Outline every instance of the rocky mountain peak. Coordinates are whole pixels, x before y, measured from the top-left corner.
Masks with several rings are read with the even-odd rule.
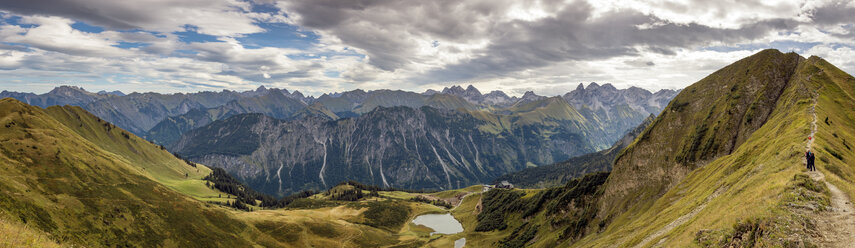
[[[304,96],[299,90],[295,90],[295,91],[291,93],[291,95],[299,98],[304,98]]]
[[[502,91],[498,90],[494,90],[484,95],[484,96],[491,97],[497,97],[510,98],[507,94]]]
[[[536,94],[532,91],[526,91],[522,97],[517,101],[516,101],[515,105],[519,105],[528,103],[545,99],[547,97],[543,96],[540,96]]]
[[[608,83],[601,85],[601,89],[607,90],[610,91],[614,91],[618,89],[616,88],[612,85],[613,84]]]
[[[532,91],[526,91],[522,97],[520,98],[525,99],[538,99],[543,98],[543,97],[536,94]]]
[[[99,95],[111,95],[120,96],[124,96],[127,95],[118,90],[112,91],[109,92],[105,90],[102,90],[96,93]]]
[[[453,86],[444,88],[441,93],[446,94],[460,97],[472,103],[476,103],[477,104],[482,102],[483,96],[479,90],[472,85],[470,85],[465,89],[458,85]]]
[[[480,96],[482,95],[480,91],[472,85],[469,85],[466,89],[465,94],[471,96]]]
[[[89,95],[91,93],[80,87],[76,86],[70,86],[64,85],[55,88],[48,93],[50,94],[68,96],[83,94]]]
[[[455,86],[448,87],[442,88],[444,89],[440,92],[446,94],[458,95],[462,95],[465,91],[462,87],[458,85],[453,85]]]

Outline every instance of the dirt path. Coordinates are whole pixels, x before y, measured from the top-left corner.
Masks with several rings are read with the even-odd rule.
[[[832,195],[831,204],[831,208],[829,212],[820,213],[816,219],[817,229],[822,235],[818,241],[821,247],[852,247],[855,243],[855,208],[849,199],[849,197],[838,188],[832,184],[826,181],[824,175],[818,171],[808,173],[814,180],[823,181],[829,189]]]
[[[807,172],[813,180],[824,182],[831,193],[831,207],[830,212],[820,213],[816,219],[818,232],[822,234],[818,241],[821,247],[852,247],[855,243],[855,208],[846,194],[834,185],[825,180],[824,174],[819,171]],[[815,109],[817,102],[818,94],[814,96],[810,111],[813,118],[810,137],[806,145],[806,149],[811,149],[814,141],[817,128],[817,118]]]
[[[467,196],[473,195],[473,192],[469,192],[467,193],[461,197],[459,201],[455,204],[453,208],[449,209],[449,212],[451,212],[453,211],[461,205]]]

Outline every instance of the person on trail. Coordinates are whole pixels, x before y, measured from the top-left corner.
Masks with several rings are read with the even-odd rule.
[[[809,150],[805,153],[807,169],[810,171],[815,171],[815,156],[813,152]]]
[[[811,169],[812,171],[816,171],[815,162],[815,154],[812,152],[810,152],[810,156],[809,160],[810,160]]]

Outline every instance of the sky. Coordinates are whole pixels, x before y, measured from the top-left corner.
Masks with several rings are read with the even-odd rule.
[[[610,83],[619,88],[635,86],[651,90],[683,88],[728,64],[766,48],[822,57],[850,74],[855,73],[855,1],[658,0],[654,1],[620,0],[430,0],[297,0],[281,1],[259,0],[166,0],[138,1],[92,0],[29,0],[25,1],[0,1],[0,90],[43,93],[59,85],[77,85],[91,91],[156,92],[162,93],[254,89],[260,86],[298,90],[310,96],[356,89],[399,89],[419,92],[454,85],[474,85],[484,92],[498,89],[515,96],[530,90],[542,95],[557,95],[571,90],[581,83]]]

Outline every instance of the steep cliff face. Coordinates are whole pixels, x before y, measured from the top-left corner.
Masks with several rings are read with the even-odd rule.
[[[724,155],[730,154],[748,139],[758,129],[764,124],[775,109],[779,98],[795,73],[798,64],[805,59],[794,53],[784,54],[776,50],[766,50],[725,67],[683,90],[666,108],[650,127],[616,159],[613,172],[605,186],[599,217],[607,219],[632,207],[646,206],[672,188],[692,171]]]
[[[391,187],[431,189],[450,189],[487,181],[505,173],[522,169],[528,164],[548,164],[563,160],[575,155],[592,152],[608,144],[604,139],[587,137],[602,137],[602,132],[592,123],[581,120],[554,120],[555,125],[538,122],[529,123],[504,121],[502,128],[482,131],[485,127],[498,125],[482,119],[498,120],[502,118],[476,117],[467,113],[424,107],[416,109],[405,107],[380,108],[359,117],[330,121],[320,118],[308,118],[290,121],[283,121],[256,114],[238,115],[189,132],[170,149],[194,161],[226,169],[260,191],[278,195],[305,189],[322,189],[345,180],[352,180]]]
[[[604,123],[603,128],[612,136],[620,135],[634,128],[649,115],[658,115],[673,97],[677,95],[678,91],[670,90],[661,90],[655,93],[636,87],[631,87],[627,89],[617,89],[610,84],[599,85],[594,82],[585,87],[581,84],[574,90],[563,95],[563,98],[588,119],[597,119]]]

